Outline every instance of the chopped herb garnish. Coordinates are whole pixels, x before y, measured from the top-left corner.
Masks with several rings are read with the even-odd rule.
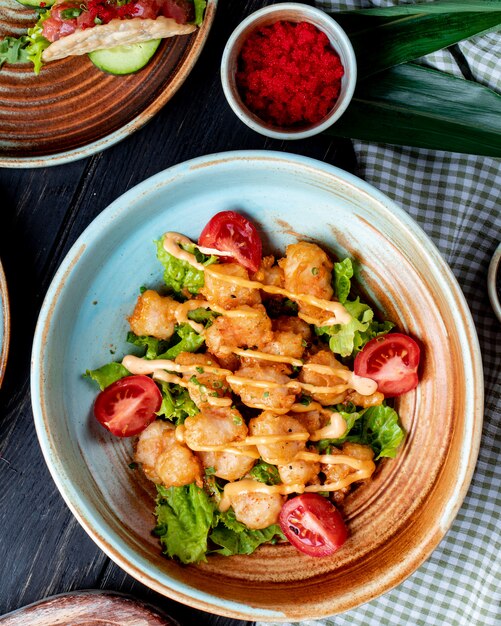
[[[195,368],[196,370],[199,374],[203,374],[204,372],[204,368],[199,366],[198,366]]]
[[[263,398],[268,398],[270,394],[269,393],[268,391],[267,391],[263,393]]]
[[[319,270],[318,269],[317,267],[313,267],[311,271],[311,272],[314,276],[318,275]]]
[[[299,403],[305,406],[309,406],[311,404],[312,400],[310,397],[303,395],[302,395],[299,400]]]
[[[84,10],[80,7],[70,7],[72,8],[65,9],[60,12],[61,17],[66,20],[73,19],[79,17],[83,11]]]
[[[271,485],[276,485],[282,483],[277,467],[262,460],[254,466],[249,473],[254,479],[260,482]]]
[[[138,463],[134,462],[132,462],[127,466],[132,470],[136,470],[138,467]]]

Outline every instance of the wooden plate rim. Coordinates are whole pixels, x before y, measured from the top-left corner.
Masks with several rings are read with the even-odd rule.
[[[17,168],[37,168],[65,164],[91,156],[116,144],[144,126],[174,95],[185,81],[196,63],[205,44],[216,14],[217,0],[208,0],[204,20],[196,35],[189,54],[182,63],[179,71],[167,85],[161,94],[134,118],[117,130],[95,141],[83,146],[58,153],[32,157],[28,156],[22,157],[0,155],[0,167]]]

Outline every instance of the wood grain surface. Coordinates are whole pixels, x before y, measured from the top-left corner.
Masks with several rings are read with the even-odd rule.
[[[151,606],[124,595],[111,592],[101,592],[90,590],[56,595],[10,613],[0,618],[0,626],[69,626],[132,626],[180,626],[176,621]]]
[[[272,141],[255,133],[240,122],[231,111],[223,96],[219,75],[222,50],[233,29],[249,13],[269,3],[256,0],[228,0],[220,3],[216,19],[203,53],[190,76],[170,102],[144,127],[127,139],[103,152],[80,161],[50,168],[32,169],[0,169],[0,255],[8,283],[11,308],[11,339],[9,357],[0,396],[0,561],[2,568],[0,591],[0,615],[56,594],[85,589],[98,589],[124,592],[160,608],[184,625],[211,626],[243,626],[243,622],[197,611],[160,596],[132,578],[108,559],[83,531],[65,504],[49,474],[41,454],[33,424],[29,383],[31,346],[38,313],[46,291],[57,268],[71,246],[88,224],[117,197],[146,178],[168,167],[199,155],[238,149],[271,149],[303,154],[354,172],[355,165],[351,143],[322,136],[295,142]]]
[[[192,34],[164,39],[152,60],[142,71],[124,76],[115,76],[96,69],[87,55],[71,56],[46,64],[38,76],[34,74],[31,64],[4,65],[0,74],[0,165],[12,158],[44,157],[86,147],[109,136],[128,125],[128,133],[135,131],[150,119],[174,94],[186,78],[202,48],[215,15],[215,4],[211,2],[204,24]],[[0,0],[0,38],[6,35],[20,35],[37,21],[37,12],[20,6],[16,0]]]

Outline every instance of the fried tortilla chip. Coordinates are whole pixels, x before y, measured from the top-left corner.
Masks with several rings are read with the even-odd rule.
[[[196,30],[196,26],[192,24],[180,24],[172,19],[161,16],[155,19],[147,19],[137,18],[121,20],[115,19],[106,24],[81,30],[77,30],[73,33],[57,40],[43,51],[42,60],[46,62],[67,57],[73,55],[82,55],[96,50],[113,48],[117,46],[128,45],[156,39],[188,34]]]

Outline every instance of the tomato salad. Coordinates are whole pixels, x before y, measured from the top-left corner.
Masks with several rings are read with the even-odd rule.
[[[17,52],[9,55],[9,62],[32,62],[35,74],[39,73],[43,64],[70,56],[88,54],[91,61],[101,70],[118,75],[136,72],[146,65],[154,55],[162,39],[192,33],[202,22],[207,0],[55,0],[28,0],[29,4],[39,9],[39,20],[20,38],[8,37],[2,44]]]
[[[144,351],[86,373],[102,387],[93,407],[97,420],[115,436],[135,437],[133,466],[157,486],[155,530],[165,554],[186,564],[206,559],[208,554],[249,554],[262,544],[288,541],[302,553],[316,557],[330,556],[346,542],[349,532],[342,515],[343,502],[351,490],[372,478],[382,457],[394,457],[404,437],[397,414],[386,400],[416,388],[420,348],[410,336],[394,331],[392,322],[376,320],[372,308],[351,295],[352,260],[335,261],[317,244],[301,241],[288,245],[282,258],[263,256],[261,240],[256,226],[239,213],[224,210],[209,221],[196,244],[179,233],[166,233],[157,243],[157,255],[164,268],[164,287],[161,291],[143,288],[131,314],[128,341]]]

